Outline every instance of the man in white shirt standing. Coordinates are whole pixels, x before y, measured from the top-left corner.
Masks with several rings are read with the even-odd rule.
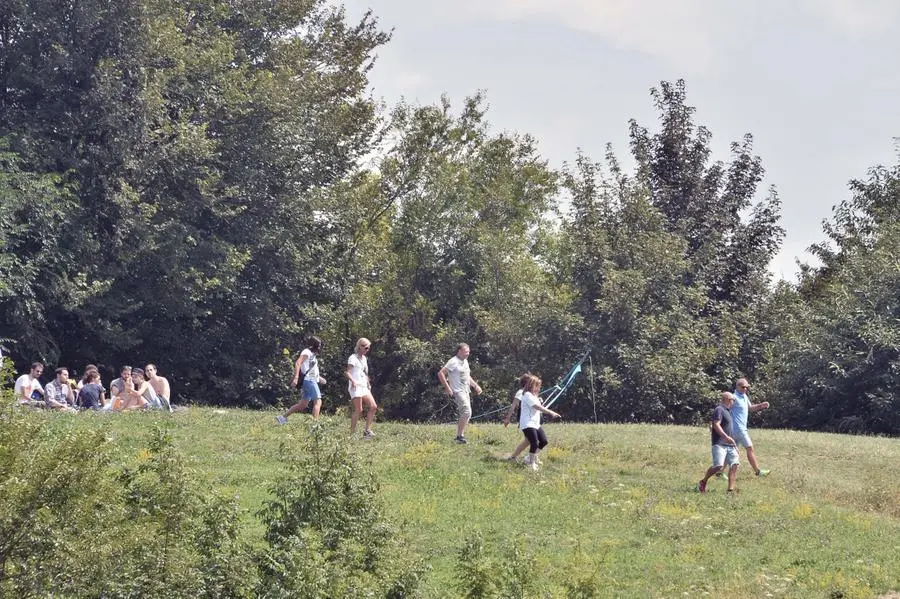
[[[39,407],[43,407],[44,402],[35,398],[34,395],[44,396],[44,390],[38,379],[41,375],[44,367],[41,362],[35,362],[31,364],[30,373],[21,375],[15,382],[15,392],[16,400],[19,405],[27,405]]]
[[[470,353],[470,349],[467,343],[459,343],[455,356],[451,357],[438,373],[438,377],[448,394],[453,398],[458,410],[458,419],[456,443],[461,444],[466,444],[465,430],[472,414],[469,388],[474,389],[476,394],[480,395],[482,390],[476,381],[471,377],[469,365],[467,359]]]

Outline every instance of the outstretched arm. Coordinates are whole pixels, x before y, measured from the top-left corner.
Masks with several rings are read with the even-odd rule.
[[[766,401],[758,404],[750,404],[748,407],[748,412],[752,412],[751,413],[763,410],[769,408],[770,406],[769,402]]]
[[[534,404],[534,409],[535,409],[552,417],[557,418],[561,418],[561,415],[556,412],[545,407],[539,403]]]

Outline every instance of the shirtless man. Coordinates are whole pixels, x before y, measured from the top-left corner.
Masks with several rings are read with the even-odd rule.
[[[172,408],[170,401],[170,386],[168,381],[165,377],[159,376],[155,364],[150,363],[146,365],[144,370],[147,376],[148,381],[153,388],[157,395],[162,400],[163,408],[171,412]]]

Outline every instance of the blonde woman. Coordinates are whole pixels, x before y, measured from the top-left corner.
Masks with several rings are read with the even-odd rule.
[[[356,343],[354,352],[348,359],[347,363],[346,374],[351,401],[351,422],[350,431],[351,435],[355,434],[358,421],[364,406],[367,410],[365,420],[364,440],[374,438],[372,427],[377,406],[371,391],[371,385],[368,373],[367,354],[372,344],[367,338],[360,338]]]
[[[521,409],[519,427],[530,446],[529,453],[525,460],[525,464],[533,470],[538,470],[540,462],[537,453],[548,444],[546,435],[541,427],[541,417],[542,413],[554,418],[561,418],[557,412],[544,407],[539,396],[542,380],[530,374],[524,386],[524,390],[521,400]]]

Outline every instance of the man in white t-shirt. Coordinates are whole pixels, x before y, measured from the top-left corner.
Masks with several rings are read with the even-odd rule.
[[[15,392],[16,400],[19,405],[26,405],[38,407],[43,407],[44,403],[41,399],[44,395],[44,390],[39,380],[45,366],[40,362],[35,362],[31,364],[30,373],[21,375],[15,382]]]
[[[447,392],[454,400],[458,409],[458,420],[456,442],[460,444],[468,443],[464,433],[472,414],[469,387],[475,390],[476,394],[480,395],[482,390],[476,381],[471,377],[469,365],[467,359],[470,353],[470,349],[467,343],[459,343],[455,356],[451,357],[438,373],[439,380]]]

